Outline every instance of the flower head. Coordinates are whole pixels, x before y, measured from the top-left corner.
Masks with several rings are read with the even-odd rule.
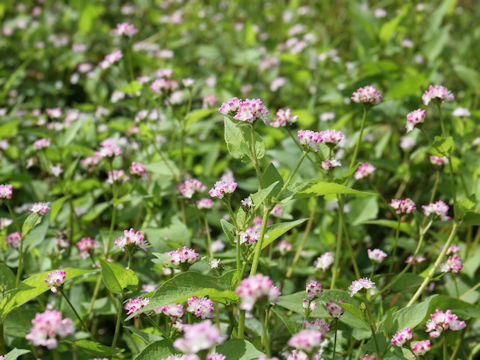
[[[104,70],[107,69],[115,63],[119,61],[123,56],[123,55],[122,51],[117,49],[111,53],[105,56],[104,60],[99,63],[99,67]]]
[[[219,199],[223,199],[225,195],[227,195],[233,193],[237,187],[237,183],[235,182],[227,183],[223,181],[217,181],[212,189],[208,190],[211,197],[215,197]]]
[[[415,355],[423,355],[430,350],[431,345],[429,340],[426,340],[422,341],[416,342],[412,344],[412,351],[413,351]]]
[[[115,35],[120,36],[133,37],[138,31],[135,27],[134,25],[125,22],[123,23],[119,23],[113,31],[112,29],[112,34]]]
[[[284,240],[282,240],[279,244],[277,248],[280,252],[281,254],[285,254],[293,249],[293,245]]]
[[[307,329],[319,331],[323,334],[329,333],[330,329],[328,323],[328,322],[322,319],[315,319],[317,320],[311,322],[305,321],[304,322],[305,328]]]
[[[333,264],[334,260],[333,254],[330,252],[328,252],[324,254],[317,258],[314,264],[316,270],[320,270],[324,271],[328,270],[331,265]]]
[[[340,318],[343,314],[344,313],[344,309],[340,306],[333,300],[331,300],[331,301],[325,304],[326,309],[332,318],[336,318],[336,319]],[[341,303],[345,303],[345,299],[342,299],[337,302]]]
[[[198,258],[199,254],[195,252],[196,251],[185,246],[182,248],[180,248],[174,251],[171,251],[167,253],[166,254],[170,256],[170,261],[172,264],[177,266],[183,264],[193,264],[196,260]]]
[[[368,249],[368,256],[370,260],[374,262],[379,263],[383,262],[387,255],[386,253],[379,249],[372,249],[374,250]]]
[[[395,213],[400,214],[409,214],[413,212],[416,208],[415,204],[411,199],[408,198],[404,199],[392,199],[391,203],[388,205],[394,209]]]
[[[337,146],[344,140],[344,136],[342,132],[338,130],[326,130],[318,133],[319,134],[320,142],[325,144],[328,146],[333,147]]]
[[[174,345],[175,348],[187,354],[194,354],[202,350],[207,350],[214,346],[221,344],[227,337],[220,335],[219,331],[216,326],[211,323],[210,319],[202,322],[191,325],[183,325],[182,328],[184,332],[184,337],[175,340]]]
[[[146,166],[140,163],[132,162],[132,163],[129,169],[131,175],[136,176],[141,176],[146,174],[147,173],[146,168]]]
[[[358,292],[363,289],[371,289],[371,293],[372,295],[374,293],[374,289],[376,289],[375,283],[370,280],[366,278],[361,278],[361,279],[353,281],[349,289],[351,292],[350,296],[352,297]]]
[[[461,271],[464,265],[462,263],[461,259],[456,255],[452,256],[450,256],[445,263],[440,264],[440,272],[448,272],[457,273]]]
[[[324,161],[323,160],[321,165],[323,169],[329,171],[327,170],[331,169],[335,167],[338,167],[342,165],[340,161],[336,159],[332,158],[333,159],[328,159]]]
[[[322,285],[322,284],[314,280],[312,280],[306,284],[306,293],[307,297],[309,300],[313,300],[317,298],[323,292]]]
[[[440,157],[432,155],[431,157],[430,155],[430,160],[431,164],[437,167],[441,168],[447,165],[449,161],[448,158],[449,157],[443,156],[445,157]]]
[[[0,218],[0,230],[2,230],[6,228],[13,223],[13,220],[6,218]]]
[[[205,210],[212,209],[214,205],[214,201],[208,198],[203,198],[196,202],[196,205],[199,210]]]
[[[50,209],[50,203],[44,203],[40,202],[32,205],[29,209],[30,212],[32,213],[36,213],[41,215],[45,215]]]
[[[3,199],[9,199],[12,197],[13,191],[13,186],[10,184],[1,184],[0,187],[0,198]]]
[[[284,127],[288,124],[289,125],[295,124],[298,119],[298,115],[296,116],[292,116],[291,111],[290,109],[279,109],[276,114],[276,117],[268,124],[272,127],[278,128],[280,127]]]
[[[364,163],[360,164],[357,170],[354,175],[355,180],[358,180],[366,178],[372,174],[373,174],[376,169],[376,167],[368,163]]]
[[[308,329],[304,329],[306,330],[302,330],[296,334],[288,341],[288,345],[297,349],[304,350],[308,352],[312,352],[315,348],[319,347],[322,339],[322,334],[320,331]]]
[[[433,338],[439,337],[443,331],[445,331],[449,329],[453,331],[457,331],[461,330],[466,327],[466,322],[458,320],[458,317],[449,310],[447,310],[444,312],[438,309],[431,315],[431,320],[428,320],[426,324],[426,332]]]
[[[319,133],[314,131],[308,130],[300,130],[297,132],[297,136],[300,144],[307,148],[309,150],[316,152],[319,150],[319,145],[321,142],[321,138]]]
[[[193,179],[189,179],[184,182],[185,183],[180,183],[177,185],[177,189],[182,195],[184,197],[188,199],[191,199],[195,193],[197,193],[202,192],[207,190],[207,187],[202,184],[199,180]]]
[[[32,327],[29,334],[26,335],[26,339],[33,342],[33,346],[45,346],[50,349],[55,349],[58,345],[57,337],[63,338],[74,333],[74,328],[72,320],[68,318],[62,319],[61,313],[55,310],[47,310],[43,313],[37,313],[35,317],[32,321]]]
[[[408,341],[412,340],[412,332],[410,328],[404,328],[403,330],[399,331],[397,331],[391,341],[392,344],[396,346],[401,347]]]
[[[128,182],[130,179],[128,175],[126,175],[124,170],[114,170],[108,172],[108,177],[106,181],[107,183],[112,184],[115,182]]]
[[[432,203],[427,205],[423,205],[422,207],[425,216],[437,216],[442,221],[446,221],[450,219],[450,217],[446,214],[448,214],[449,206],[444,202],[440,200],[435,203]]]
[[[5,237],[6,245],[15,249],[19,249],[20,248],[21,236],[18,232],[13,232],[15,233],[10,234]]]
[[[187,311],[194,314],[197,317],[204,319],[211,317],[213,312],[214,312],[213,301],[205,297],[201,298],[194,296],[189,298],[187,302]]]
[[[142,309],[147,305],[149,304],[150,298],[147,297],[145,298],[138,297],[134,299],[129,299],[127,303],[124,305],[124,309],[128,311],[126,315],[130,315],[135,313]]]
[[[51,144],[51,139],[43,138],[44,139],[40,139],[34,142],[34,150],[40,150],[49,147]]]
[[[367,86],[363,88],[359,88],[356,92],[355,91],[350,99],[356,103],[362,103],[366,104],[375,105],[380,104],[383,100],[382,96],[376,88],[372,86]]]
[[[119,248],[125,253],[125,249],[133,248],[137,247],[143,249],[141,250],[147,251],[146,245],[147,244],[141,231],[136,231],[132,228],[129,230],[124,230],[124,236],[119,239],[115,241],[115,245]]]
[[[44,280],[51,289],[51,290],[54,294],[58,294],[58,289],[62,287],[62,286],[65,281],[66,276],[66,272],[63,270],[58,270],[47,274],[49,278]]]
[[[165,315],[171,318],[179,318],[183,316],[184,312],[183,305],[179,304],[171,304],[161,307],[160,311]]]
[[[255,206],[255,205],[250,197],[241,200],[241,206],[244,211],[247,212]]]
[[[265,298],[270,303],[274,303],[281,294],[277,287],[274,286],[273,283],[268,276],[264,276],[261,274],[256,274],[256,275],[242,280],[241,285],[234,291],[240,296],[241,300],[240,308],[244,310],[251,311],[255,303],[259,300]]]
[[[426,110],[422,109],[418,109],[411,112],[407,115],[407,126],[406,124],[407,133],[412,131],[417,124],[423,123],[425,118]]]
[[[85,238],[82,238],[78,243],[77,241],[76,245],[79,251],[79,256],[84,260],[90,257],[95,249],[99,249],[102,247],[99,242],[98,242],[94,240],[89,237]]]
[[[446,101],[450,102],[454,100],[454,95],[446,88],[442,86],[434,86],[430,85],[428,90],[423,94],[422,99],[425,106],[428,106],[431,101],[438,101],[442,103]]]

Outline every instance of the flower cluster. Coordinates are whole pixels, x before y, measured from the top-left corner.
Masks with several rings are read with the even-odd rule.
[[[47,274],[49,278],[44,280],[51,289],[51,290],[54,294],[58,294],[58,289],[60,289],[65,281],[66,277],[66,272],[63,270],[58,270]]]
[[[179,318],[183,316],[184,312],[183,305],[179,304],[170,304],[164,306],[160,308],[160,311],[165,315],[171,318]]]
[[[138,31],[135,27],[134,25],[125,22],[123,23],[119,23],[113,31],[112,29],[112,34],[115,35],[120,36],[133,37]]]
[[[45,215],[50,209],[50,203],[44,203],[40,202],[32,205],[29,209],[30,212],[32,213],[36,213],[41,215]]]
[[[199,210],[205,210],[212,209],[214,205],[214,201],[208,198],[203,198],[198,201],[196,201],[196,205]]]
[[[229,101],[225,103],[223,103],[219,110],[220,114],[233,116],[235,120],[252,123],[257,119],[261,120],[266,124],[268,124],[268,118],[269,112],[260,99],[249,99],[243,100],[236,98],[234,98]]]
[[[442,333],[442,332],[447,330],[458,331],[464,329],[466,326],[466,322],[458,320],[458,317],[449,310],[445,312],[437,309],[434,314],[430,315],[431,319],[427,321],[426,326],[426,332],[430,333],[430,336],[433,338],[439,337]]]
[[[302,330],[296,334],[288,341],[288,345],[297,349],[303,350],[307,352],[312,352],[315,348],[319,347],[323,336],[321,331],[314,330],[310,329]]]
[[[1,186],[0,184],[0,198],[3,199],[10,199],[12,196],[13,190],[13,186],[10,184],[4,185],[6,184],[2,184]]]
[[[412,344],[411,348],[415,355],[423,355],[430,350],[431,345],[429,340],[425,340],[423,341],[419,341]]]
[[[426,110],[422,109],[418,109],[411,112],[407,115],[407,123],[406,127],[407,133],[413,131],[414,127],[418,124],[419,124],[423,123],[425,118],[426,112]]]
[[[393,208],[396,214],[409,214],[413,212],[416,208],[416,205],[411,199],[407,198],[405,199],[392,199],[391,203],[388,205]]]
[[[446,214],[448,214],[449,206],[444,202],[440,200],[435,203],[432,203],[427,205],[423,205],[422,208],[424,212],[424,215],[428,217],[434,215],[432,216],[436,216],[442,221],[446,221],[450,219],[450,217]]]
[[[102,246],[98,242],[94,240],[89,237],[85,238],[82,238],[78,243],[77,241],[76,245],[79,251],[79,256],[84,260],[90,257],[95,249],[100,249]]]
[[[136,176],[142,176],[146,174],[147,173],[146,168],[146,166],[140,163],[132,162],[132,163],[129,169],[131,175]]]
[[[338,167],[342,165],[340,161],[336,159],[332,158],[333,159],[328,159],[324,161],[323,160],[321,165],[324,170],[328,170],[333,168]]]
[[[122,51],[117,49],[111,53],[105,56],[104,60],[99,63],[99,67],[104,70],[107,69],[120,60],[123,56],[123,55]]]
[[[316,152],[320,149],[319,146],[322,143],[330,147],[334,147],[339,145],[345,138],[342,132],[337,130],[327,130],[319,132],[308,130],[298,130],[297,135],[298,139],[301,145],[306,146],[307,148]]]
[[[422,99],[423,101],[425,106],[428,106],[431,101],[438,101],[443,103],[443,102],[447,101],[449,102],[454,100],[454,95],[446,88],[442,86],[434,86],[430,85],[428,90],[422,95]]]
[[[34,142],[34,150],[40,150],[49,147],[51,144],[51,139],[43,138],[44,139],[40,139]]]
[[[306,295],[309,300],[313,300],[317,298],[323,292],[322,285],[322,284],[314,280],[312,280],[306,284]]]
[[[281,294],[278,288],[274,286],[272,282],[268,276],[264,276],[261,274],[257,274],[253,276],[242,280],[241,285],[234,291],[240,296],[241,300],[240,308],[247,311],[251,311],[255,303],[259,300],[263,298],[267,299],[269,303],[274,303]]]
[[[185,246],[182,248],[180,248],[174,251],[171,251],[165,254],[169,255],[171,264],[178,266],[178,265],[185,264],[193,264],[199,256],[199,254],[195,252],[195,250],[189,248]]]
[[[369,249],[367,250],[369,259],[374,262],[379,263],[383,262],[387,255],[386,253],[379,249],[372,249],[374,250]]]
[[[408,341],[412,340],[412,332],[410,328],[404,328],[403,330],[399,331],[397,331],[391,340],[391,344],[396,346],[401,347]]]
[[[150,298],[147,297],[145,298],[138,297],[133,299],[129,299],[128,302],[124,305],[124,309],[127,310],[127,315],[135,314],[137,312],[142,309],[149,304]]]
[[[305,321],[304,322],[305,327],[306,329],[315,330],[320,332],[323,334],[329,333],[330,329],[328,323],[328,322],[322,319],[315,319],[317,320],[311,322]]]
[[[215,197],[219,199],[223,199],[226,194],[230,194],[234,192],[237,187],[237,183],[235,182],[228,183],[223,181],[217,181],[212,189],[208,190],[211,197]]]
[[[114,170],[108,172],[108,177],[106,181],[107,183],[112,184],[115,182],[128,182],[130,179],[128,175],[126,175],[124,170]]]
[[[147,244],[141,231],[136,231],[132,228],[129,230],[124,230],[124,235],[113,243],[125,253],[125,249],[133,248],[137,247],[147,252],[146,244]]]
[[[43,313],[37,313],[35,317],[32,321],[32,327],[29,334],[26,335],[26,339],[33,342],[33,346],[45,346],[49,349],[55,349],[58,345],[58,341],[57,337],[63,338],[74,333],[74,328],[72,320],[68,318],[62,319],[61,313],[55,310],[47,310]]]
[[[383,99],[380,93],[375,87],[371,86],[367,86],[363,88],[360,88],[355,92],[352,95],[351,100],[356,103],[360,103],[374,105],[380,104],[383,100]]]
[[[15,249],[19,249],[20,247],[21,239],[21,235],[17,232],[15,232],[10,234],[5,237],[6,245]]]
[[[213,301],[205,297],[201,298],[194,296],[189,298],[187,302],[187,311],[194,314],[197,317],[204,319],[211,317],[212,313],[214,312]]]
[[[202,350],[207,350],[214,346],[221,344],[227,337],[220,335],[219,331],[216,326],[211,323],[210,319],[202,322],[191,325],[183,325],[182,328],[185,336],[174,341],[174,347],[184,353],[190,354],[194,354]]]
[[[464,265],[462,263],[461,258],[456,255],[452,256],[450,256],[445,263],[440,264],[440,272],[448,272],[457,273],[461,271]]]
[[[350,296],[352,297],[358,292],[363,289],[371,289],[371,293],[373,296],[374,291],[376,288],[375,283],[370,280],[366,278],[361,278],[361,279],[353,281],[349,289],[351,292]]]
[[[440,157],[432,155],[431,157],[430,155],[430,160],[431,164],[439,168],[441,168],[447,165],[449,161],[447,157],[446,156],[442,157]]]
[[[336,319],[340,318],[343,314],[344,313],[344,309],[340,306],[333,300],[331,300],[331,301],[325,304],[326,309],[332,318],[336,318]],[[342,299],[337,302],[341,303],[345,303],[345,299]]]
[[[195,193],[203,192],[207,190],[207,187],[202,184],[199,180],[193,179],[189,179],[184,182],[185,183],[180,183],[177,185],[177,189],[182,195],[184,197],[188,199],[191,199]]]
[[[278,128],[280,127],[284,127],[288,124],[289,125],[295,124],[298,119],[298,115],[296,116],[292,116],[291,111],[290,109],[279,109],[276,114],[276,117],[268,124],[272,127]]]
[[[363,163],[361,164],[360,164],[357,170],[354,174],[354,179],[357,180],[363,179],[366,178],[372,174],[373,174],[376,169],[376,167],[368,163]]]
[[[320,270],[325,271],[329,269],[329,267],[333,264],[334,260],[333,254],[330,252],[328,252],[324,254],[317,258],[314,264],[316,270]]]

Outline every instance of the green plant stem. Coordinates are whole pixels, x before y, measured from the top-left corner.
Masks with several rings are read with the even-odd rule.
[[[263,189],[264,188],[262,176],[257,156],[256,149],[256,147],[255,134],[254,129],[252,124],[250,127],[251,140],[250,138],[251,144],[252,158],[259,183],[259,190]]]
[[[60,358],[59,354],[58,349],[56,349],[56,348],[52,350],[52,354],[53,360],[60,360]]]
[[[261,319],[260,319],[262,327],[262,335],[261,340],[267,356],[269,358],[271,357],[270,342],[268,335],[268,308],[265,308],[265,312],[261,311]]]
[[[457,222],[454,222],[450,235],[440,254],[436,260],[433,266],[430,270],[422,283],[410,300],[407,305],[407,307],[413,305],[423,292],[426,286],[430,283],[445,255],[447,251],[454,239],[459,225]]]
[[[368,111],[366,106],[364,106],[363,109],[363,113],[361,123],[359,138],[358,138],[354,149],[354,153],[352,159],[350,163],[349,170],[350,170],[354,167],[358,153],[361,141],[362,141],[366,118]]]
[[[254,276],[256,273],[260,257],[261,251],[263,246],[263,242],[267,225],[268,220],[271,209],[270,207],[265,204],[264,205],[262,223],[260,232],[259,239],[257,242],[254,252],[254,256],[251,269],[250,272],[250,277]]]
[[[337,336],[338,324],[338,320],[337,317],[334,321],[335,330],[334,337],[333,351],[332,360],[335,360],[336,354]]]
[[[300,159],[295,168],[290,174],[286,181],[277,195],[273,201],[275,204],[277,201],[277,200],[280,196],[287,188],[298,171],[305,158],[308,153],[304,151]]]
[[[390,260],[389,269],[389,273],[392,273],[396,254],[399,236],[401,221],[401,217],[398,217],[397,222],[397,224],[395,236],[393,249],[392,254]]]
[[[114,348],[116,348],[117,343],[120,331],[120,326],[122,318],[122,306],[123,292],[121,295],[120,305],[118,306],[117,313],[116,324],[115,329],[114,336],[111,347]],[[112,297],[113,299],[113,294]]]
[[[93,337],[87,327],[80,315],[78,313],[73,305],[67,296],[62,288],[59,289],[59,290],[62,295],[63,296],[70,307],[80,322],[80,323],[84,329],[90,336],[92,339],[93,341]]]
[[[238,331],[237,335],[239,339],[243,339],[244,337],[244,328],[246,312],[245,310],[240,310],[239,318]]]
[[[341,218],[339,215],[338,222],[336,248],[334,260],[334,264],[332,272],[332,277],[330,287],[330,289],[334,289],[335,287],[337,277],[338,273],[338,269],[340,261],[341,251],[343,236],[343,215]],[[340,196],[337,196],[339,214],[344,210],[341,204],[338,200]]]
[[[373,337],[377,354],[380,360],[382,358],[378,342],[376,335],[376,327],[375,320],[372,313],[371,308],[367,299],[365,295],[364,300],[364,301],[366,308],[372,333],[372,337]]]
[[[8,200],[6,200],[5,203],[9,211],[9,213],[11,217],[15,227],[20,237],[19,259],[16,277],[16,281],[15,286],[18,287],[19,285],[22,272],[23,268],[23,243],[24,237],[18,224],[16,218]]]
[[[203,212],[202,214],[204,222],[205,229],[206,235],[206,247],[209,258],[213,259],[212,244],[210,230],[207,218],[205,214]]]
[[[453,202],[454,220],[458,222],[457,211],[457,199],[455,178],[454,173],[451,156],[448,156],[448,162],[450,178],[451,188],[451,193],[453,198]]]
[[[96,299],[97,298],[100,287],[101,286],[102,278],[101,274],[100,274],[97,280],[94,290],[92,298],[90,302],[89,307],[87,311],[87,317],[88,317],[93,309],[94,304]]]
[[[344,205],[343,196],[340,195],[338,198],[339,203],[339,218],[341,218],[344,233],[352,264],[356,277],[359,279],[361,276],[355,257],[355,255],[353,249],[348,232],[347,225],[344,218]],[[341,207],[342,211],[340,211]]]
[[[441,109],[441,103],[437,101],[436,100],[436,105],[438,113],[438,114],[440,121],[442,136],[444,138],[447,136],[444,122]]]
[[[444,332],[443,339],[443,343],[442,347],[443,351],[443,360],[447,360],[447,343],[446,332]]]
[[[4,335],[4,326],[3,319],[0,318],[0,353],[2,354],[6,354],[7,352],[5,344]]]

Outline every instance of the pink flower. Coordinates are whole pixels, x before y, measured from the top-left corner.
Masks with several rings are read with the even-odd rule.
[[[241,285],[234,291],[240,296],[241,300],[240,308],[247,311],[251,311],[255,303],[259,300],[264,298],[270,303],[274,303],[281,294],[277,287],[274,286],[273,283],[268,276],[264,276],[261,274],[256,274],[256,275],[242,280]]]
[[[202,97],[202,104],[203,108],[208,108],[212,107],[219,102],[219,99],[214,95],[216,94],[208,94]]]
[[[45,215],[50,209],[50,203],[44,203],[40,202],[38,203],[34,203],[29,209],[30,212],[32,213],[36,213],[41,215]]]
[[[448,255],[456,253],[460,251],[460,247],[456,245],[451,245],[448,249],[446,254]]]
[[[302,351],[293,350],[291,354],[288,355],[287,360],[310,360],[309,355]],[[318,354],[314,354],[312,360],[318,360],[319,358]]]
[[[425,341],[421,341],[413,343],[411,348],[415,355],[423,355],[430,350],[431,345],[429,340],[423,340]]]
[[[418,256],[414,259],[413,256],[409,256],[406,260],[405,263],[409,264],[413,261],[412,265],[415,265],[420,263],[426,261],[426,259],[427,258]]]
[[[183,325],[184,337],[175,340],[174,345],[175,348],[187,354],[195,354],[202,350],[207,350],[214,346],[221,344],[227,337],[220,335],[219,331],[216,326],[214,326],[210,320],[207,320],[202,322],[191,325]]]
[[[167,252],[166,254],[170,256],[170,262],[174,265],[189,264],[193,264],[196,260],[198,258],[199,254],[194,251],[196,250],[190,249],[189,248],[185,246],[182,248],[180,248],[174,251]]]
[[[303,299],[302,303],[303,303],[302,305],[304,309],[308,314],[307,309],[309,312],[313,312],[317,307],[317,303],[314,301],[310,301],[306,299]]]
[[[180,304],[169,304],[171,305],[166,305],[162,307],[160,309],[163,314],[171,318],[179,318],[183,316],[184,312],[183,306]]]
[[[361,279],[353,281],[349,289],[351,292],[350,296],[352,297],[358,292],[363,289],[371,289],[371,293],[373,296],[374,290],[375,289],[376,289],[375,283],[370,280],[366,278],[361,278]]]
[[[392,344],[396,346],[401,347],[408,341],[412,340],[412,332],[410,328],[404,328],[403,330],[399,331],[397,331],[391,341]]]
[[[426,110],[422,109],[418,109],[409,113],[407,116],[407,126],[406,124],[407,133],[412,131],[417,124],[423,123],[425,118]]]
[[[85,238],[82,238],[78,243],[77,241],[76,245],[79,251],[79,256],[84,260],[90,257],[95,249],[100,249],[102,246],[98,242],[94,240],[89,237]]]
[[[386,253],[379,249],[373,249],[375,250],[368,249],[368,256],[370,260],[374,262],[379,263],[383,262],[387,255]]]
[[[21,236],[18,232],[13,232],[15,233],[10,234],[5,237],[6,245],[15,249],[19,249],[20,248]]]
[[[297,349],[304,350],[310,353],[316,348],[320,346],[320,343],[322,339],[322,333],[319,331],[307,329],[302,330],[296,334],[288,341],[288,345]]]
[[[122,151],[120,147],[117,145],[117,141],[113,139],[107,139],[102,142],[102,146],[99,151],[95,153],[95,156],[97,156],[100,158],[109,158],[122,155]]]
[[[253,123],[256,119],[262,120],[266,124],[268,124],[268,117],[269,111],[263,105],[262,101],[259,99],[247,99],[242,102],[240,108],[236,114],[233,118],[240,121]]]
[[[392,199],[391,204],[390,202],[389,206],[392,207],[397,214],[409,214],[413,212],[416,208],[415,204],[411,199],[407,198],[405,199]]]
[[[284,240],[283,240],[279,243],[278,247],[278,251],[279,250],[281,254],[285,254],[293,249],[293,245]]]
[[[416,144],[416,140],[411,137],[406,136],[402,136],[400,139],[400,146],[402,150],[407,151],[411,150]]]
[[[291,111],[291,110],[287,108],[288,109],[279,109],[276,114],[276,116],[269,124],[270,126],[275,128],[284,127],[288,124],[288,125],[292,125],[297,122],[298,118],[298,114],[297,116],[292,116]]]
[[[211,197],[215,197],[219,199],[223,199],[226,194],[230,194],[234,192],[237,187],[237,182],[227,183],[223,181],[217,181],[212,189],[208,190]]]
[[[334,147],[339,145],[344,139],[344,136],[342,132],[337,130],[326,130],[318,133],[319,139],[320,137],[320,142],[325,144],[330,147]]]
[[[361,164],[360,164],[357,170],[354,175],[355,180],[358,180],[363,179],[373,174],[376,169],[376,167],[368,163],[363,163]]]
[[[319,151],[319,145],[321,141],[320,133],[309,130],[300,130],[297,132],[297,136],[300,144],[304,146],[307,150],[311,150],[315,152]]]
[[[187,300],[187,311],[194,314],[196,316],[205,319],[211,317],[213,312],[214,312],[213,301],[205,297],[201,298],[194,296]]]
[[[320,270],[324,271],[328,270],[331,265],[333,264],[334,260],[333,254],[330,252],[328,252],[324,254],[317,258],[314,264],[316,270]]]
[[[241,200],[241,206],[244,211],[247,212],[255,206],[255,205],[250,197]]]
[[[45,139],[40,139],[34,142],[34,150],[40,150],[49,147],[51,144],[51,139],[43,138]]]
[[[449,161],[447,157],[446,156],[442,157],[438,157],[433,155],[431,157],[430,155],[430,160],[431,164],[435,166],[440,168],[447,165]]]
[[[313,300],[317,298],[323,292],[322,285],[322,284],[314,280],[312,280],[306,284],[306,291],[307,297],[309,300]]]
[[[433,215],[439,217],[440,221],[446,221],[450,219],[451,218],[447,215],[448,213],[449,207],[447,204],[440,200],[435,203],[432,203],[427,205],[423,205],[422,208],[424,212],[424,215],[428,217]]]
[[[142,290],[148,293],[153,292],[158,288],[158,285],[156,284],[146,284],[142,285]]]
[[[52,166],[50,170],[52,174],[56,177],[59,177],[63,172],[63,168],[62,170],[61,166],[57,165],[58,166]]]
[[[149,304],[150,298],[147,297],[145,298],[138,297],[134,299],[129,299],[129,301],[124,305],[124,309],[128,311],[127,314],[128,315],[134,314],[138,312],[138,311],[142,309]]]
[[[228,115],[232,116],[237,113],[237,112],[240,108],[242,104],[242,100],[235,97],[230,100],[229,101],[222,104],[218,111],[222,114],[224,115]]]
[[[369,104],[373,106],[374,105],[380,104],[383,100],[382,96],[376,88],[372,86],[367,86],[363,88],[359,88],[356,92],[355,91],[350,99],[356,103],[360,103]]]
[[[117,24],[116,29],[112,30],[112,34],[115,35],[120,36],[133,37],[138,31],[135,27],[134,25],[125,22],[123,23]]]
[[[136,231],[132,228],[129,230],[124,230],[124,236],[114,242],[114,244],[124,252],[125,252],[125,249],[134,248],[138,247],[147,252],[146,244],[147,244],[141,231],[134,232]]]
[[[122,51],[117,49],[111,53],[105,56],[104,60],[101,63],[100,61],[99,67],[104,70],[107,69],[115,63],[119,61],[123,56],[123,55]]]
[[[332,159],[328,159],[324,161],[322,161],[322,165],[321,163],[323,169],[326,170],[332,169],[332,168],[341,166],[342,165],[341,162],[333,158]]]
[[[427,106],[428,106],[431,101],[436,101],[434,100],[441,102],[449,101],[449,102],[454,100],[454,95],[446,88],[442,86],[434,86],[430,85],[428,90],[423,94],[422,99],[426,107]]]
[[[331,300],[331,301],[325,304],[326,309],[332,318],[336,318],[336,319],[340,318],[343,314],[344,313],[344,309],[340,306],[333,300]],[[342,299],[337,302],[341,303],[345,303],[345,301],[346,300]]]
[[[108,172],[108,177],[106,181],[107,183],[112,184],[115,182],[128,182],[130,179],[128,175],[126,175],[124,170],[113,170],[113,172],[111,171]]]
[[[47,115],[52,119],[59,118],[62,116],[62,109],[60,108],[47,108],[46,111]]]
[[[202,184],[199,180],[194,179],[190,179],[188,180],[187,180],[183,183],[179,183],[177,186],[177,191],[179,191],[182,195],[184,197],[188,199],[191,199],[195,193],[197,193],[202,192],[207,190],[207,187]]]
[[[65,281],[66,276],[66,272],[63,270],[58,270],[47,274],[49,278],[44,280],[51,289],[51,290],[54,294],[58,294],[58,289],[62,287],[62,286]]]
[[[306,329],[315,330],[320,332],[323,334],[329,333],[330,329],[328,324],[325,320],[321,319],[317,319],[313,322],[312,320],[312,322],[304,321],[304,324]]]
[[[227,360],[225,356],[221,354],[208,354],[207,356],[207,360]]]
[[[456,255],[452,256],[450,256],[445,263],[440,264],[440,272],[448,272],[457,273],[461,271],[464,265],[462,263],[460,258]]]
[[[284,216],[284,214],[282,210],[282,206],[280,205],[275,205],[270,214],[271,215],[275,217],[280,218]]]
[[[74,333],[74,329],[73,322],[68,318],[62,319],[61,313],[55,310],[47,310],[43,313],[37,313],[35,317],[32,321],[32,327],[29,334],[26,335],[26,339],[33,342],[33,346],[45,346],[50,349],[54,349],[57,348],[58,344],[57,336],[63,338]]]
[[[9,199],[12,197],[13,191],[13,186],[10,184],[1,184],[0,187],[0,198],[3,199]]]
[[[141,176],[146,174],[147,173],[145,165],[144,165],[140,163],[132,162],[132,163],[129,169],[130,173],[135,176]]]
[[[205,210],[212,209],[214,205],[214,201],[208,198],[203,198],[196,202],[196,205],[199,210]]]
[[[442,332],[449,329],[453,331],[458,331],[464,329],[466,326],[466,322],[458,320],[458,317],[449,310],[445,312],[437,309],[434,314],[431,314],[431,320],[428,320],[426,324],[426,332],[429,333],[432,338],[435,338],[440,336]]]
[[[376,357],[373,355],[369,355],[367,354],[365,355],[361,357],[360,356],[360,360],[376,360]]]
[[[14,222],[10,219],[6,218],[0,218],[0,230],[2,230],[6,228]]]

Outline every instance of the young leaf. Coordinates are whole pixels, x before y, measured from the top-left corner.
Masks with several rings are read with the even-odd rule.
[[[169,340],[164,339],[164,340],[157,341],[152,343],[143,349],[137,356],[134,360],[157,360],[168,357],[179,353],[173,346],[172,342]]]
[[[96,356],[107,357],[111,357],[124,351],[123,349],[120,350],[109,347],[93,341],[83,339],[75,342],[72,344],[79,348],[92,355]]]
[[[121,294],[125,288],[126,290],[133,291],[137,289],[138,283],[138,278],[134,271],[128,270],[117,264],[108,262],[102,259],[100,260],[101,268],[102,278],[105,285],[110,292],[117,294]]]
[[[264,356],[264,354],[257,350],[255,346],[246,340],[240,339],[231,339],[216,348],[217,352],[224,355],[227,359],[232,360],[252,360],[257,359],[262,356]]]
[[[377,194],[373,193],[365,192],[352,189],[340,184],[327,182],[322,180],[319,180],[314,184],[307,188],[297,193],[294,197],[297,198],[304,198],[314,196],[329,196],[341,194],[347,194],[357,196],[374,196]]]

